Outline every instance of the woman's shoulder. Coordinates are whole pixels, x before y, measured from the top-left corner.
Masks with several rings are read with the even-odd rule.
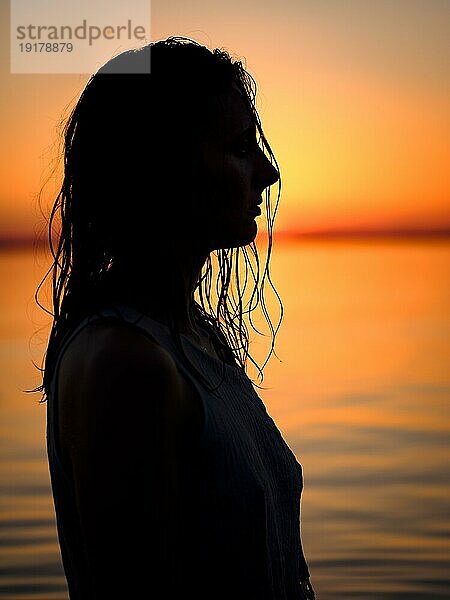
[[[149,424],[163,420],[173,425],[174,433],[196,432],[201,426],[202,414],[199,400],[193,389],[178,369],[175,360],[167,349],[138,329],[119,322],[99,321],[87,325],[71,340],[61,359],[58,377],[58,399],[61,431],[63,435],[74,427],[81,431],[86,420],[112,414],[122,415],[118,418],[118,426],[128,418],[128,411],[132,411],[133,421],[137,427],[139,418]]]
[[[71,340],[61,356],[60,375],[59,380],[69,378],[76,387],[82,386],[85,390],[87,386],[100,380],[103,385],[109,381],[116,382],[123,377],[129,380],[129,385],[134,386],[132,375],[154,379],[153,384],[159,386],[169,383],[174,389],[180,382],[175,362],[169,351],[155,340],[140,330],[120,321],[99,320],[84,326]]]
[[[157,341],[140,328],[133,326],[128,322],[116,319],[99,319],[84,326],[70,342],[61,360],[77,368],[80,361],[86,370],[94,377],[98,375],[104,366],[114,366],[129,369],[145,365],[146,370],[165,373],[176,368],[175,362],[170,352]]]

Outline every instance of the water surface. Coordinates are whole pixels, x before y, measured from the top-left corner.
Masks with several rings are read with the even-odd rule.
[[[303,467],[302,539],[318,600],[378,598],[420,600],[450,597],[450,447],[450,300],[450,245],[445,243],[339,242],[276,244],[272,261],[272,277],[283,301],[285,316],[276,344],[279,361],[274,357],[265,370],[264,390],[259,393]],[[0,253],[0,354],[2,377],[0,392],[0,597],[12,600],[60,600],[68,598],[59,555],[45,450],[45,405],[38,405],[39,395],[25,394],[21,391],[39,384],[39,376],[30,359],[40,362],[47,335],[47,320],[33,305],[33,290],[46,262],[25,250]],[[256,358],[265,357],[266,343],[254,345]]]

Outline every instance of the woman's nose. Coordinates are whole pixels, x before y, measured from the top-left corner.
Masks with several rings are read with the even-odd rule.
[[[275,183],[279,180],[280,176],[279,170],[272,164],[268,158],[260,148],[259,157],[260,155],[260,162],[258,170],[258,176],[259,182],[265,188]]]

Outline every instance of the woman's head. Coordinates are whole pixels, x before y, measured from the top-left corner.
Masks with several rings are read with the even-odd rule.
[[[246,212],[258,202],[264,189],[278,179],[278,174],[257,143],[256,134],[263,135],[254,104],[253,82],[240,63],[231,59],[227,53],[208,49],[194,42],[171,38],[147,46],[139,50],[125,52],[107,63],[88,83],[74,111],[66,135],[66,177],[70,178],[75,235],[83,248],[93,243],[113,262],[115,257],[144,251],[150,241],[153,251],[191,241],[201,244],[204,251],[241,246],[252,242],[257,234],[254,221]],[[140,64],[149,62],[150,57],[151,73],[122,72],[138,70]],[[119,63],[121,74],[116,73]]]
[[[104,65],[88,82],[65,126],[64,133],[64,181],[51,215],[50,231],[55,219],[60,218],[61,228],[57,249],[53,249],[53,327],[47,352],[45,377],[50,375],[56,349],[63,335],[78,318],[112,300],[130,300],[130,280],[148,277],[145,265],[161,266],[151,274],[167,280],[154,282],[172,288],[174,303],[185,293],[176,277],[180,253],[194,253],[206,259],[206,273],[196,282],[204,313],[220,327],[220,321],[231,327],[236,341],[244,339],[244,363],[247,357],[248,341],[242,319],[243,306],[239,299],[235,307],[229,307],[231,269],[237,269],[238,260],[233,261],[233,252],[241,249],[248,264],[245,246],[250,244],[257,261],[255,216],[248,212],[262,202],[261,194],[266,189],[266,212],[269,234],[269,250],[261,286],[261,294],[270,256],[272,219],[268,186],[280,179],[276,161],[263,132],[255,106],[256,84],[239,61],[234,61],[226,51],[209,49],[185,38],[170,38],[121,54]],[[216,288],[219,297],[215,316],[210,300],[211,259],[208,254],[216,250],[220,269]],[[258,285],[259,268],[252,272]],[[203,300],[206,295],[210,310],[205,309]],[[238,294],[240,299],[239,278],[236,271]],[[240,346],[229,339],[231,347]],[[150,63],[150,72],[143,67]]]

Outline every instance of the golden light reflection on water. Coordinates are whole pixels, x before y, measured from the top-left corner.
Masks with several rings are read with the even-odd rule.
[[[276,350],[283,363],[273,360],[265,371],[265,382],[271,389],[259,392],[302,464],[305,483],[302,503],[304,544],[321,598],[345,597],[345,593],[378,594],[377,597],[444,597],[450,587],[445,570],[450,556],[449,489],[450,365],[450,244],[383,243],[302,243],[276,247],[273,259],[272,274],[286,311]]]
[[[376,245],[335,243],[306,243],[275,248],[272,273],[285,304],[285,316],[277,344],[278,354],[284,363],[272,362],[267,370],[268,385],[290,391],[291,398],[298,391],[302,407],[317,409],[317,403],[329,394],[345,396],[340,403],[345,410],[344,420],[373,418],[386,419],[385,414],[380,412],[377,395],[381,388],[399,383],[399,375],[402,384],[411,386],[406,399],[401,393],[395,404],[405,401],[408,414],[398,415],[409,420],[414,407],[429,417],[430,412],[437,417],[440,412],[436,404],[423,408],[421,387],[411,384],[432,385],[436,391],[438,406],[440,397],[436,386],[444,379],[446,383],[450,350],[447,336],[450,282],[449,277],[450,251],[448,245],[422,245],[394,244]],[[334,423],[341,408],[335,404],[324,407]],[[364,386],[364,398],[369,405],[361,409],[359,382]],[[351,393],[357,393],[358,411],[351,411]],[[441,404],[446,405],[445,388]],[[361,415],[360,410],[365,410],[367,415]]]
[[[281,363],[274,357],[265,370],[264,386],[270,389],[258,392],[303,466],[302,537],[313,581],[320,600],[339,598],[425,598],[447,597],[450,560],[449,486],[450,380],[448,369],[450,354],[449,289],[450,244],[376,244],[339,242],[277,245],[273,253],[271,274],[284,303],[285,316],[276,347]],[[0,272],[4,288],[0,298],[0,354],[4,376],[0,392],[0,434],[2,438],[0,520],[0,562],[4,565],[0,579],[0,590],[10,589],[8,598],[64,598],[64,582],[59,561],[45,453],[45,405],[38,406],[39,395],[28,395],[21,392],[40,383],[30,358],[40,363],[47,330],[32,338],[36,329],[49,321],[33,305],[34,288],[45,265],[36,266],[32,252],[1,253]],[[266,354],[268,338],[253,351],[257,359]],[[269,310],[278,310],[267,292]]]

